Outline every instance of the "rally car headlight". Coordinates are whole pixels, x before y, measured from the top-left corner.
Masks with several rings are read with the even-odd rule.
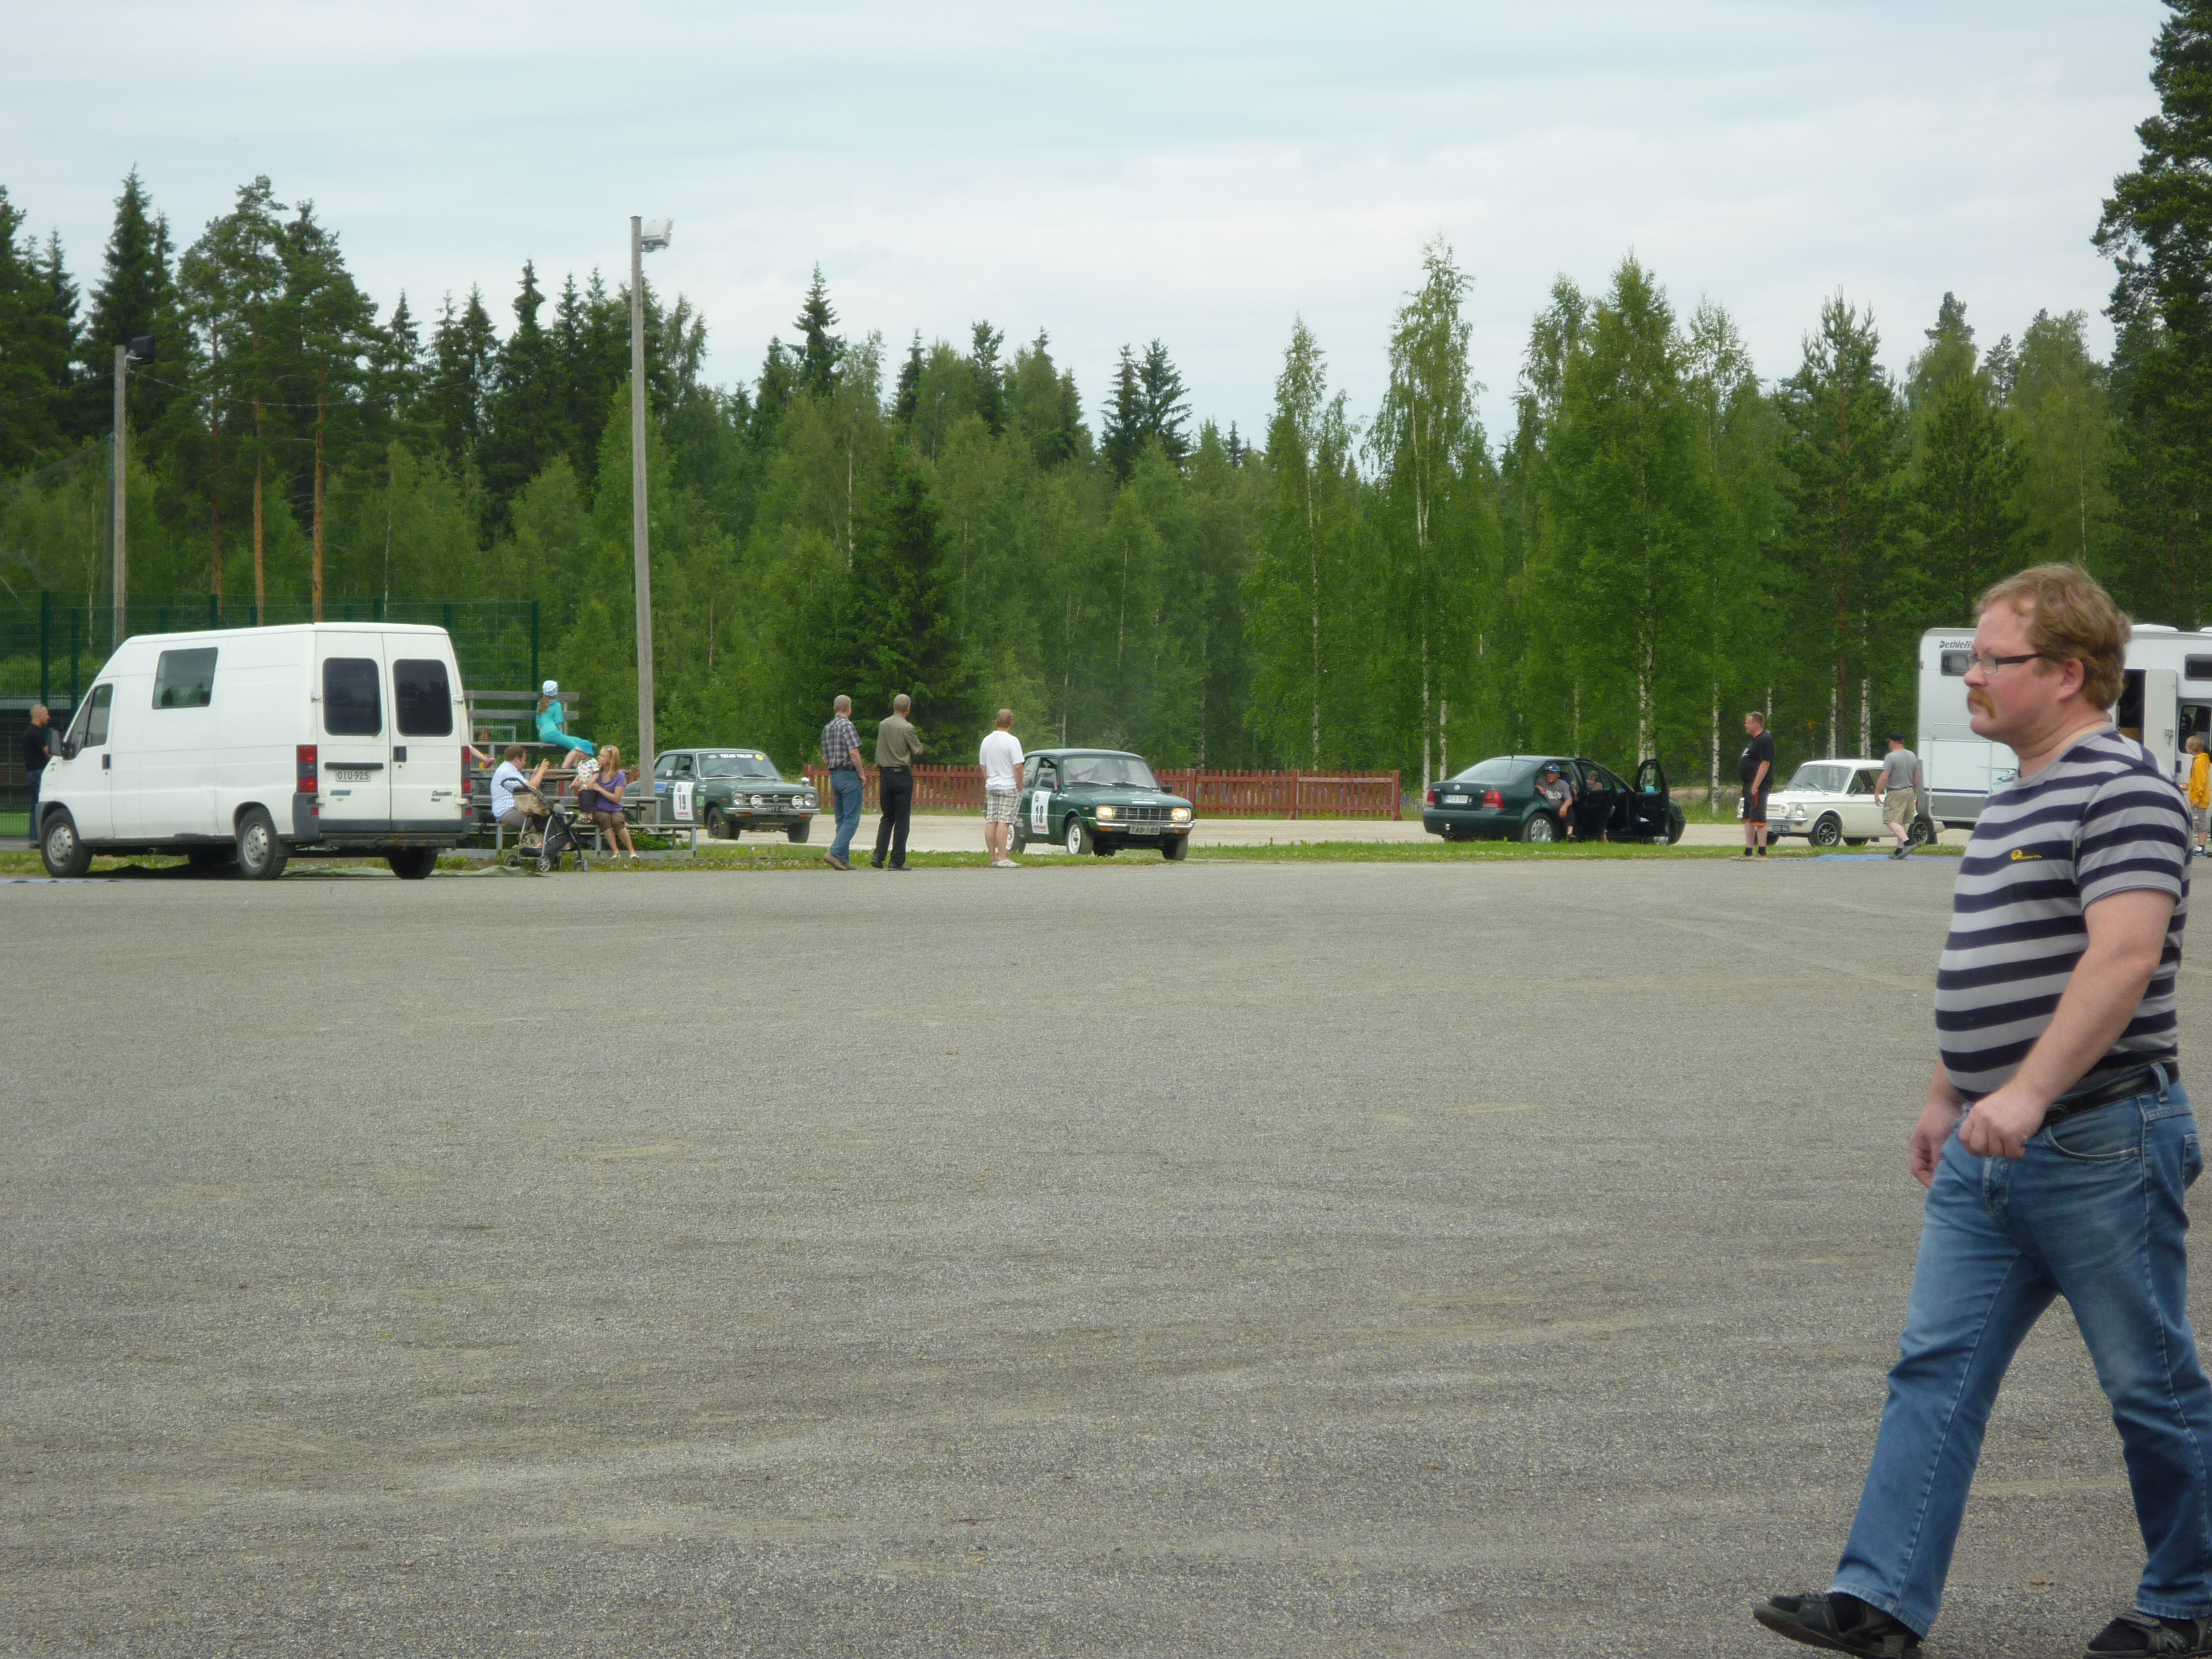
[[[1113,821],[1117,816],[1116,808],[1110,805],[1101,805],[1096,810],[1096,817],[1101,821]]]
[[[811,793],[797,797],[797,805],[803,809],[813,809],[817,804],[817,798]]]
[[[1193,816],[1192,808],[1178,806],[1172,809],[1170,814],[1171,822],[1182,823],[1189,821]]]

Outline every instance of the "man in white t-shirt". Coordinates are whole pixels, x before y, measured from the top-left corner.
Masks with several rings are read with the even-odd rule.
[[[526,750],[520,743],[508,746],[502,764],[495,771],[490,782],[489,810],[494,821],[503,829],[514,830],[520,837],[527,837],[534,827],[534,815],[525,811],[514,799],[517,791],[534,792],[539,789],[550,762],[542,760],[530,774],[525,774],[518,763],[526,757]]]
[[[981,739],[979,758],[985,773],[986,814],[985,838],[992,867],[1020,868],[1010,856],[1010,840],[1019,792],[1019,777],[1025,759],[1022,747],[1012,732],[1014,718],[1012,710],[1003,708],[998,712],[994,730]]]

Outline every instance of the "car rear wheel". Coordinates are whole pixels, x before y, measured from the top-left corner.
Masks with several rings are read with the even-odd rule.
[[[1812,845],[1818,847],[1834,847],[1842,841],[1842,829],[1840,821],[1833,813],[1823,817],[1815,823],[1808,835],[1808,840]]]
[[[386,855],[386,860],[395,875],[404,880],[419,880],[426,878],[435,868],[438,854],[435,848],[410,848],[397,850]]]
[[[1907,833],[1909,843],[1916,847],[1936,844],[1940,832],[1931,819],[1923,814],[1916,816],[1909,826]]]
[[[1018,823],[1010,826],[1009,842],[1010,854],[1018,855],[1024,852],[1028,843],[1028,836],[1021,826]]]
[[[1548,814],[1540,811],[1530,816],[1522,824],[1521,838],[1524,842],[1534,844],[1551,843],[1559,838],[1558,824]]]
[[[264,808],[249,807],[238,819],[236,833],[237,864],[240,876],[251,880],[270,880],[283,875],[289,856],[275,831],[273,823]]]
[[[786,834],[790,843],[805,843],[811,836],[811,818],[787,826]]]
[[[50,876],[61,878],[81,878],[88,870],[92,856],[91,850],[80,838],[72,817],[66,809],[56,808],[46,812],[40,845],[43,862]]]
[[[1089,854],[1095,851],[1094,837],[1077,813],[1070,813],[1064,826],[1063,842],[1066,852],[1072,856]]]

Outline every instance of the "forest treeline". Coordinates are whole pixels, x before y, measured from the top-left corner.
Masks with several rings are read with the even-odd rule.
[[[1723,773],[1737,711],[1770,707],[1785,756],[1875,749],[1884,729],[1910,725],[1917,634],[1966,621],[1978,589],[2027,562],[2081,559],[2140,617],[2193,628],[2212,622],[2212,250],[2193,231],[2212,211],[2212,0],[2174,5],[2153,51],[2161,107],[2093,230],[2116,269],[2112,360],[2097,360],[2083,313],[2044,313],[1990,343],[1950,293],[1911,326],[1895,370],[1871,314],[1839,295],[1809,318],[1799,361],[1760,370],[1718,300],[1682,304],[1632,254],[1595,290],[1561,277],[1531,327],[1505,432],[1485,431],[1468,362],[1470,271],[1442,240],[1426,248],[1392,324],[1384,395],[1363,410],[1332,386],[1325,343],[1291,320],[1267,430],[1247,435],[1197,416],[1165,343],[1124,348],[1094,416],[1045,331],[1014,343],[985,321],[963,341],[848,337],[820,271],[750,383],[721,389],[702,380],[708,324],[686,301],[646,295],[659,739],[759,743],[788,767],[807,757],[831,696],[850,690],[864,714],[911,690],[923,729],[961,753],[1002,703],[1019,709],[1026,738],[1134,747],[1164,765],[1401,768],[1410,781],[1501,750],[1570,748],[1627,763],[1656,752],[1683,782]],[[550,292],[529,263],[501,321],[478,290],[422,316],[404,294],[383,309],[353,282],[335,229],[261,177],[182,248],[133,172],[88,289],[0,188],[0,604],[43,587],[92,604],[105,596],[112,347],[151,335],[157,355],[129,378],[131,590],[249,600],[537,599],[547,671],[581,693],[595,736],[633,726],[628,292],[593,274]]]

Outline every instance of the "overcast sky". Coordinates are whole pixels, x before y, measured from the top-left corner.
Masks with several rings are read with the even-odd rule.
[[[713,380],[750,380],[819,262],[849,334],[880,330],[895,357],[915,331],[962,343],[981,317],[1017,341],[1047,328],[1095,423],[1117,347],[1163,337],[1186,375],[1197,413],[1262,433],[1291,318],[1303,313],[1361,416],[1379,392],[1390,313],[1416,281],[1423,243],[1443,234],[1475,278],[1469,313],[1486,418],[1502,430],[1530,318],[1559,272],[1592,289],[1633,248],[1685,312],[1706,295],[1735,313],[1766,377],[1789,374],[1825,294],[1872,306],[1892,368],[1901,369],[1947,289],[1957,291],[1985,344],[2044,308],[2090,312],[2100,352],[2110,274],[2087,241],[2112,179],[2136,156],[2133,125],[2153,110],[2148,51],[2165,8],[2148,0],[1598,0],[1585,3],[1237,3],[763,5],[156,0],[9,1],[0,179],[39,234],[58,228],[73,270],[94,279],[119,178],[134,164],[185,244],[253,173],[268,173],[282,201],[312,197],[382,312],[404,286],[420,315],[477,283],[503,331],[521,261],[533,258],[548,289],[597,264],[620,278],[630,213],[674,218],[673,248],[652,258],[655,286],[689,293],[711,324]]]

